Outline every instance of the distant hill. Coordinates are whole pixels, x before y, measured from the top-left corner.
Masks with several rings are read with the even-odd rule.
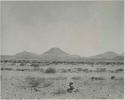
[[[121,54],[113,58],[113,59],[118,60],[124,60],[124,53],[121,53]]]
[[[37,54],[25,51],[18,53],[15,55],[13,56],[17,59],[25,59],[23,60],[28,59],[38,59],[39,54],[38,56]]]
[[[113,59],[115,57],[120,56],[120,55],[114,52],[110,51],[109,52],[105,52],[105,53],[94,56],[90,57],[92,58],[103,59]]]
[[[117,56],[112,59],[116,60],[124,60],[124,56]]]
[[[35,60],[44,61],[42,62],[46,61],[50,62],[55,61],[63,61],[67,62],[71,61],[70,62],[74,61],[76,62],[91,61],[106,61],[110,60],[117,61],[122,60],[123,62],[124,58],[124,53],[118,54],[114,52],[110,51],[109,52],[105,52],[105,53],[94,56],[88,57],[81,57],[77,55],[71,55],[65,52],[59,48],[52,48],[42,54],[40,55],[33,53],[25,51],[18,53],[14,55],[3,55],[1,56],[2,60]]]

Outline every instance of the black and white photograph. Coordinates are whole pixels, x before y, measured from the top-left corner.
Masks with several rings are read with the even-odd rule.
[[[0,39],[1,43],[0,52],[0,73],[0,86],[1,84],[0,91],[0,98],[3,99],[19,100],[26,99],[100,99],[124,99],[124,0],[104,0],[64,1],[58,0],[60,1],[29,1],[10,1],[2,0],[0,3]]]

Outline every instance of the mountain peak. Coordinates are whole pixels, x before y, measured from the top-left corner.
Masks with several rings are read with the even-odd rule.
[[[50,49],[43,54],[44,55],[49,55],[58,56],[62,55],[65,56],[70,55],[59,48],[52,48]]]
[[[63,51],[59,48],[54,47],[56,48],[52,48],[49,50],[54,51]]]
[[[78,56],[71,55],[65,52],[59,48],[52,48],[50,49],[41,55],[40,59],[44,60],[45,61],[76,61],[80,60],[80,57]]]

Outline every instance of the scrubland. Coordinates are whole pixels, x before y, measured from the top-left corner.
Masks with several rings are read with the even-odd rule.
[[[1,70],[1,98],[6,99],[32,99],[47,98],[52,99],[50,98],[67,99],[65,98],[74,99],[123,99],[124,95],[124,65],[122,64],[107,64],[109,65],[103,64],[93,64],[95,65],[87,64],[51,64],[47,65],[33,64],[22,64],[6,63],[2,63]],[[67,90],[69,87],[69,83],[72,82],[74,88],[70,94]]]

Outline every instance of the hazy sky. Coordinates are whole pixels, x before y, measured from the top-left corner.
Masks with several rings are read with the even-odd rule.
[[[33,52],[39,54],[41,54],[49,49],[53,47],[57,47],[60,48],[68,53],[83,56],[90,56],[108,51],[114,51],[118,53],[119,53],[123,52],[124,46],[123,48],[124,38],[124,5],[123,1],[118,2],[114,1],[109,2],[109,1],[102,2],[97,1],[89,2],[85,1],[79,2],[58,2],[36,1],[28,2],[24,1],[22,2],[13,1],[9,2],[2,2],[1,18],[2,22],[2,54],[14,54],[22,51],[26,51]]]

